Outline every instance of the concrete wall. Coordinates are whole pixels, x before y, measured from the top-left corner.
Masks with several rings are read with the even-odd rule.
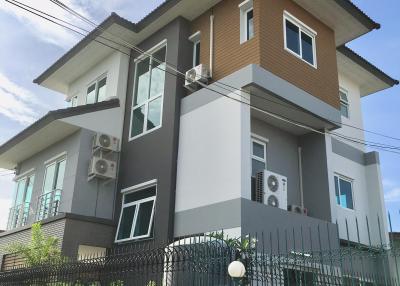
[[[288,181],[287,187],[288,197],[288,205],[293,204],[300,205],[301,203],[300,194],[298,156],[298,137],[257,119],[251,119],[251,133],[258,135],[268,139],[267,146],[267,169],[271,171],[287,177]]]

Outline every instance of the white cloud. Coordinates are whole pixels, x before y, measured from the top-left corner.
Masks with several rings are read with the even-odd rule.
[[[400,187],[396,187],[398,188],[394,188],[386,192],[385,193],[385,201],[391,203],[396,202],[400,202]]]
[[[0,11],[3,11],[17,18],[26,28],[30,30],[32,35],[43,41],[60,47],[66,49],[70,47],[78,41],[79,35],[55,24],[50,22],[11,4],[5,1],[0,1]],[[87,28],[87,26],[69,13],[51,2],[47,0],[25,0],[23,3],[49,14],[69,22],[83,28]],[[74,4],[74,1],[70,0],[64,0],[63,3],[69,6],[73,9],[86,17],[90,17],[90,15],[81,7]]]
[[[29,124],[35,121],[39,116],[37,112],[35,107],[45,107],[37,98],[32,92],[26,89],[19,86],[13,82],[6,76],[0,72],[0,114],[1,114],[23,125]]]

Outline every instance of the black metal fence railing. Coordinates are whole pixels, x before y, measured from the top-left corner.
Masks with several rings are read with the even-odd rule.
[[[17,269],[0,272],[0,285],[99,285],[120,286],[135,285],[142,286],[215,285],[302,285],[349,285],[353,286],[368,285],[400,285],[399,280],[400,270],[397,263],[400,253],[399,249],[384,247],[369,248],[364,246],[348,245],[329,250],[309,251],[301,247],[292,248],[283,240],[278,252],[274,251],[269,246],[273,239],[271,234],[266,235],[262,233],[237,239],[230,239],[222,234],[179,238],[171,243],[125,247],[109,250],[106,255],[87,257],[82,260],[28,267],[20,265]],[[234,260],[239,260],[245,269],[244,277],[234,280],[228,275],[228,267]]]

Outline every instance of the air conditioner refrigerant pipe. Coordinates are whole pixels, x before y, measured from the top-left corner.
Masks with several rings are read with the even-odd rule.
[[[212,78],[213,72],[213,64],[214,46],[214,16],[212,11],[211,10],[210,21],[210,53],[209,58],[210,56],[209,67],[209,74],[210,78]]]
[[[304,208],[304,202],[303,185],[303,181],[302,174],[303,176],[302,169],[302,148],[300,147],[298,147],[298,162],[299,176],[299,180],[300,198],[300,203],[302,208]]]

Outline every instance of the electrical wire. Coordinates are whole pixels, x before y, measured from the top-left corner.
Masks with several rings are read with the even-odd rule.
[[[254,109],[278,119],[305,129],[324,135],[329,134],[348,141],[359,144],[376,148],[380,150],[394,153],[399,154],[398,152],[394,152],[393,150],[400,150],[400,147],[396,146],[392,146],[387,144],[375,143],[377,142],[369,143],[364,143],[367,141],[360,140],[362,139],[336,134],[328,131],[322,132],[304,124],[295,121],[285,117],[262,109],[251,105],[250,103],[240,100],[231,97],[218,91],[212,89],[208,86],[200,82],[199,83],[200,85],[209,90],[217,93],[223,96],[234,100],[247,105],[251,108]],[[55,24],[59,25],[71,30],[84,36],[88,36],[62,24],[47,18],[44,16],[34,12],[19,5],[12,2],[21,3],[15,0],[5,0],[9,3],[27,11],[52,22]],[[102,36],[99,37],[102,38],[126,48],[130,48],[136,51],[142,55],[151,55],[137,47],[123,40],[129,46],[125,46],[118,42],[109,39]],[[174,71],[178,74],[185,78],[185,74],[166,63],[157,59],[153,57],[156,62],[166,64],[168,68],[172,69]],[[82,19],[86,19],[88,24],[89,23],[92,25],[96,25],[96,24],[82,16],[78,13],[70,9],[66,10],[73,14]],[[129,56],[130,55],[116,48],[106,44],[106,46],[112,49],[117,50]],[[177,77],[178,75],[172,73],[165,69],[164,71],[173,75]],[[49,0],[54,3],[61,3],[60,1],[54,0]],[[94,29],[103,30],[97,26]],[[115,37],[119,37],[110,33],[107,31],[105,31]],[[22,4],[26,7],[34,8],[24,4]],[[163,69],[158,66],[156,67],[162,70]],[[388,151],[387,148],[393,149]],[[42,11],[35,9],[37,11],[43,12]],[[60,19],[60,21],[67,22],[65,21]],[[103,41],[99,43],[104,44]],[[99,42],[96,38],[95,41]],[[63,7],[67,7],[65,4]]]

